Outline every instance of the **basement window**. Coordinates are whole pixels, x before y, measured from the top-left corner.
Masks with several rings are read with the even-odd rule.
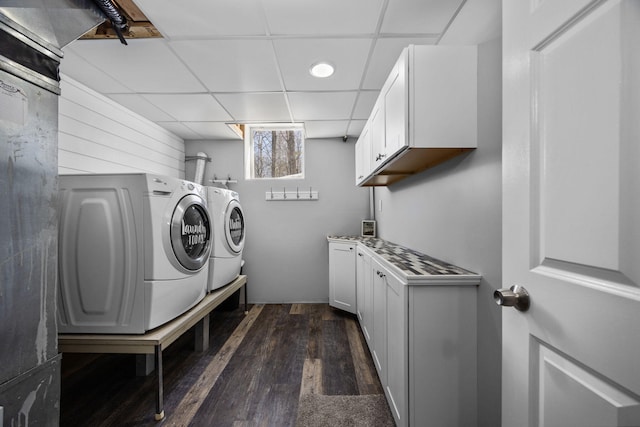
[[[304,179],[304,130],[301,124],[267,124],[265,125],[245,125],[244,133],[245,149],[245,179]]]

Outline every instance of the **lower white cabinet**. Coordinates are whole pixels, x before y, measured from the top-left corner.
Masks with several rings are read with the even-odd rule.
[[[408,331],[407,302],[407,288],[397,276],[388,271],[383,273],[386,287],[386,303],[387,311],[386,318],[387,340],[387,379],[385,387],[385,393],[388,399],[390,408],[398,426],[407,425],[408,403],[407,399],[409,374],[407,361],[408,347]]]
[[[450,284],[408,286],[408,308],[406,312],[408,351],[408,370],[409,422],[398,423],[398,425],[423,426],[427,424],[437,426],[477,427],[477,367],[476,308],[477,286],[459,286],[454,283]]]
[[[372,339],[373,323],[373,298],[372,277],[371,256],[360,247],[356,248],[357,259],[356,257],[356,307],[358,319],[366,341],[370,343]]]
[[[480,276],[431,275],[417,276],[404,275],[395,267],[364,245],[342,243],[337,247],[330,241],[330,261],[331,281],[334,290],[330,299],[332,306],[356,313],[373,359],[390,408],[398,427],[438,426],[477,427],[477,370],[476,299]],[[347,288],[349,279],[354,293],[354,303],[346,303],[348,292],[339,288]],[[351,311],[351,304],[355,304],[355,310]]]
[[[356,314],[356,243],[329,242],[329,305]]]
[[[373,274],[372,282],[373,298],[373,339],[370,344],[370,348],[374,362],[376,366],[381,383],[385,386],[387,379],[387,301],[385,275],[386,270],[382,267],[378,260],[372,259],[371,263]]]

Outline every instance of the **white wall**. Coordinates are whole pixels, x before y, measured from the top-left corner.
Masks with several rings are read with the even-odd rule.
[[[361,220],[368,216],[369,190],[354,186],[354,141],[343,142],[338,139],[307,139],[306,144],[305,180],[245,180],[243,172],[243,143],[239,141],[189,141],[185,143],[187,157],[201,151],[213,158],[206,166],[204,183],[207,184],[214,174],[219,178],[225,178],[229,175],[239,182],[228,186],[239,193],[246,220],[246,239],[243,257],[246,262],[244,271],[248,276],[248,297],[251,302],[285,303],[298,302],[328,302],[328,250],[327,235],[341,234],[354,235],[359,234]],[[312,188],[319,193],[319,201],[265,201],[265,191],[282,191],[284,186],[290,190]],[[193,180],[196,162],[188,161],[185,178]]]
[[[69,77],[62,75],[61,88],[62,93],[59,99],[59,133],[58,170],[59,174],[148,172],[180,178],[184,178],[184,143],[182,139],[111,100],[99,94]]]
[[[478,148],[472,152],[456,158],[388,187],[375,189],[377,226],[380,237],[411,248],[481,274],[483,278],[478,289],[478,402],[480,426],[499,426],[501,402],[501,311],[493,300],[493,291],[501,287],[501,112],[501,39],[479,45],[478,83]],[[378,211],[381,200],[383,211]]]

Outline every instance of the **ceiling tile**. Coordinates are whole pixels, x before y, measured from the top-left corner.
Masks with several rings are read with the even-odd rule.
[[[61,62],[60,71],[64,74],[100,93],[123,93],[132,92],[132,90],[121,84],[121,83],[78,55],[69,44],[63,51],[64,56]]]
[[[306,138],[335,138],[346,134],[349,122],[348,120],[334,121],[312,121],[308,120],[304,122],[305,128]]]
[[[274,35],[326,35],[373,34],[376,29],[383,1],[379,0],[334,0],[312,1],[288,0],[263,0],[263,5],[270,32]]]
[[[348,131],[348,135],[351,136],[358,137],[361,133],[366,123],[366,120],[352,120],[349,125]]]
[[[389,0],[382,25],[380,33],[408,34],[439,34],[445,29],[448,23],[455,13],[457,9],[465,0]]]
[[[353,119],[368,119],[377,99],[379,95],[379,91],[361,91],[357,99],[355,108],[353,114]]]
[[[192,140],[197,139],[203,139],[203,137],[192,130],[180,122],[170,121],[172,122],[161,122],[157,122],[157,124],[162,127],[180,137],[186,140],[188,139]]]
[[[282,0],[134,0],[165,37],[161,39],[129,39],[127,47],[114,40],[79,40],[65,47],[61,68],[63,78],[73,79],[161,125],[184,139],[227,139],[236,137],[223,123],[236,121],[245,123],[305,121],[311,137],[331,138],[344,136],[345,127],[351,137],[359,135],[387,76],[403,48],[410,44],[472,44],[500,34],[500,0],[326,0],[320,1]],[[319,60],[327,60],[337,66],[335,75],[326,79],[314,79],[308,73],[309,67]],[[445,27],[447,31],[440,41],[440,33]],[[456,20],[449,26],[452,16],[457,13]]]
[[[501,0],[474,0],[467,2],[439,42],[440,45],[478,45],[501,36],[502,15]]]
[[[213,139],[240,140],[239,136],[232,131],[225,123],[207,122],[183,122],[183,125],[190,129],[202,137],[202,139]]]
[[[286,89],[294,91],[313,90],[357,90],[360,85],[371,44],[371,39],[283,39],[279,40],[273,40]],[[316,78],[310,75],[309,70],[311,66],[320,61],[326,61],[335,66],[335,73],[327,78]]]
[[[320,92],[314,93],[296,92],[288,94],[293,116],[295,121],[318,120],[339,120],[350,116],[355,100],[357,92]]]
[[[206,90],[167,46],[165,41],[161,39],[134,39],[128,41],[128,45],[124,46],[117,40],[79,40],[71,44],[73,51],[86,60],[123,85],[136,92],[158,92],[162,93],[189,92],[201,92]]]
[[[182,121],[228,121],[232,119],[229,115],[211,95],[207,94],[147,94],[143,97],[177,120]]]
[[[107,96],[123,106],[139,114],[152,121],[172,121],[176,119],[161,109],[156,105],[143,97],[143,96],[136,94],[112,94]]]
[[[171,47],[182,60],[187,63],[193,72],[207,87],[211,92],[268,91],[277,91],[282,90],[272,46],[269,40],[210,40],[208,41],[182,41],[169,43]]]
[[[182,1],[168,0],[136,0],[136,3],[144,13],[154,24],[164,36],[169,38],[204,37],[227,35],[265,35],[265,27],[263,15],[258,0],[186,0]]]
[[[363,86],[364,89],[371,89],[380,90],[390,72],[400,55],[404,47],[410,44],[425,45],[432,45],[436,40],[435,38],[423,37],[418,38],[382,38],[378,39],[374,48],[364,81]]]
[[[233,116],[234,120],[242,122],[251,121],[276,122],[289,122],[291,119],[287,106],[284,93],[257,93],[235,94],[216,94],[216,97],[220,103],[226,107],[227,111]]]

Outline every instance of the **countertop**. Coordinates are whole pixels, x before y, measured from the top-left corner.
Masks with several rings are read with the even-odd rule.
[[[478,284],[481,276],[473,272],[429,256],[420,252],[405,247],[379,238],[354,236],[328,236],[327,241],[344,242],[352,242],[360,244],[369,249],[392,266],[408,281],[443,279],[447,278],[457,280],[463,280],[472,284]]]

